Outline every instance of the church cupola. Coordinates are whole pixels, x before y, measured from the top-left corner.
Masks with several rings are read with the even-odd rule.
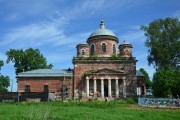
[[[118,44],[117,46],[118,42],[118,39],[112,31],[105,28],[105,25],[103,20],[101,20],[99,27],[100,27],[99,29],[93,32],[92,32],[87,41],[88,45],[89,43],[90,49],[90,53],[88,54],[93,55],[94,55],[94,54],[100,57],[109,57],[113,54],[114,54],[118,53],[116,52],[118,47],[117,48]]]
[[[77,50],[77,57],[88,57],[89,55],[89,45],[86,43],[82,43],[80,44],[79,44],[76,46]]]
[[[125,40],[123,43],[119,45],[120,56],[125,57],[132,57],[132,48],[133,48],[131,44],[126,42]]]
[[[110,30],[106,29],[105,26],[104,22],[102,19],[100,23],[100,28],[97,30],[91,33],[91,36],[90,34],[89,38],[97,36],[111,36],[116,38],[117,39],[116,35]]]

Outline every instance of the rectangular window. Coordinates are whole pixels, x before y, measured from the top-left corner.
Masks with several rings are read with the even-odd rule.
[[[30,92],[30,85],[26,85],[25,88],[25,92]]]
[[[49,90],[48,89],[48,85],[44,85],[44,92],[48,92]]]

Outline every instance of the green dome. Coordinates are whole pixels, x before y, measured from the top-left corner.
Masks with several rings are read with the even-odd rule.
[[[104,29],[99,29],[92,33],[89,37],[97,36],[102,35],[107,35],[116,37],[114,33],[111,31],[107,29],[103,28]]]
[[[89,37],[99,36],[104,35],[112,36],[117,37],[115,35],[111,30],[105,29],[105,26],[103,20],[101,20],[100,29],[97,30],[92,33]]]

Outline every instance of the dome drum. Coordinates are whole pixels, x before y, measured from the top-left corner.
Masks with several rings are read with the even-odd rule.
[[[119,45],[120,56],[127,57],[132,57],[132,48],[133,48],[131,44],[126,42],[127,41],[123,41],[125,42]]]
[[[79,44],[76,46],[77,50],[77,56],[80,57],[85,57],[89,56],[89,45],[86,43],[81,43],[83,44]]]

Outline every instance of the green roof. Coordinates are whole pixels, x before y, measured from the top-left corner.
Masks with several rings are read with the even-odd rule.
[[[89,37],[91,37],[103,35],[113,36],[116,37],[114,33],[111,31],[107,29],[106,29],[102,28],[104,29],[99,29],[92,33]]]
[[[116,37],[114,33],[110,30],[106,29],[104,24],[103,20],[101,20],[100,27],[101,28],[97,30],[92,33],[89,37],[100,36],[102,35],[105,36],[103,35],[112,36]]]
[[[24,72],[18,73],[17,77],[53,77],[68,76],[72,76],[73,74],[73,69],[37,69],[39,70],[35,70]]]

